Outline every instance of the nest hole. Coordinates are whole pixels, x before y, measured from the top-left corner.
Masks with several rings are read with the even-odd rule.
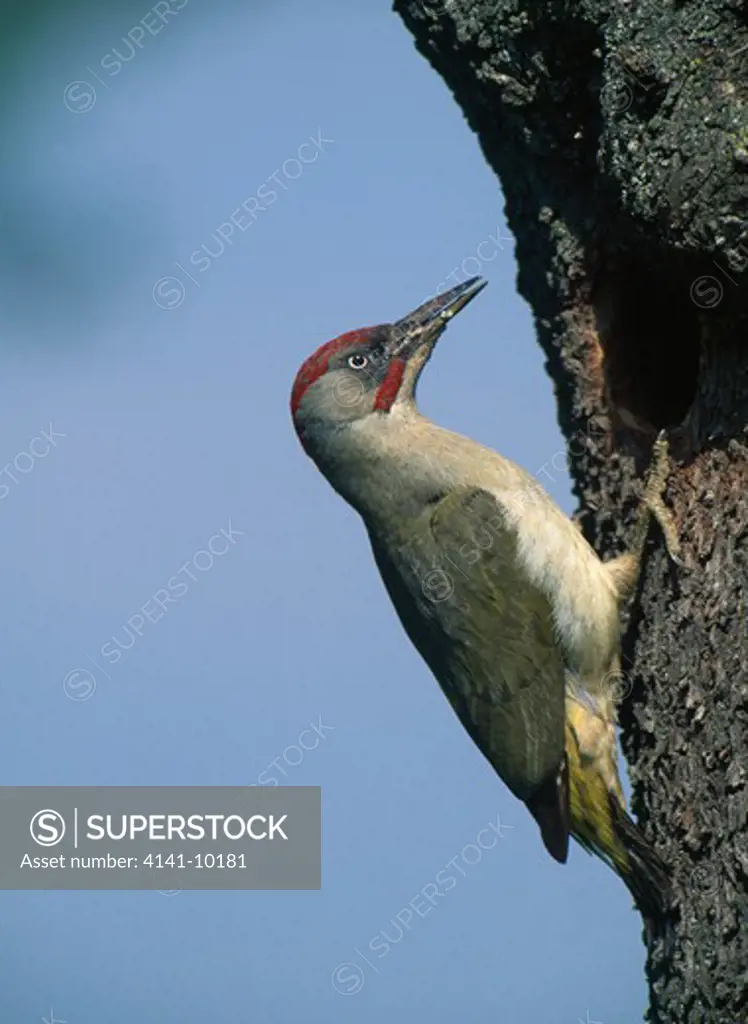
[[[625,426],[646,432],[682,424],[693,402],[696,392],[700,353],[700,328],[699,311],[689,298],[689,285],[692,279],[688,274],[668,274],[663,270],[666,256],[662,260],[639,264],[629,263],[605,274],[605,285],[597,290],[595,301],[598,323],[598,335],[603,353],[606,386],[611,404]]]

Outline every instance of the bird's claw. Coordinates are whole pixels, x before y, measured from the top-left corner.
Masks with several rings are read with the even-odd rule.
[[[664,504],[662,496],[666,486],[670,468],[669,450],[667,433],[664,429],[659,432],[652,449],[652,460],[643,496],[643,503],[658,523],[663,533],[668,554],[673,563],[682,568],[687,567],[681,556],[681,550],[676,523],[673,514]]]

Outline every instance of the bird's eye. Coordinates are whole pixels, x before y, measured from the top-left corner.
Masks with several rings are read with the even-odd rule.
[[[360,370],[365,368],[368,364],[369,359],[365,356],[360,354],[350,355],[348,359],[348,365],[355,370]]]

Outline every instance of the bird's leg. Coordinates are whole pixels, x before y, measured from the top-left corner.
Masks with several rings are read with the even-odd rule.
[[[662,530],[669,557],[678,565],[683,565],[680,555],[680,543],[674,516],[663,502],[662,495],[665,489],[670,469],[670,463],[667,436],[663,429],[658,436],[653,446],[652,461],[635,528],[633,550],[642,555],[651,516],[655,518]]]
[[[651,463],[637,515],[631,547],[628,552],[606,564],[621,599],[631,596],[639,577],[644,549],[651,520],[653,516],[662,529],[668,554],[675,565],[684,566],[680,553],[680,544],[676,524],[672,513],[665,505],[662,498],[670,469],[667,436],[663,429],[658,436],[653,446]]]

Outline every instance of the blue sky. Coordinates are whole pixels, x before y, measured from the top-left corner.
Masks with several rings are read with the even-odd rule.
[[[526,304],[516,296],[514,252],[498,185],[450,92],[415,50],[401,21],[379,0],[200,5],[173,0],[174,16],[160,22],[144,10],[59,20],[28,47],[12,117],[13,151],[2,172],[4,209],[0,465],[12,467],[0,477],[4,613],[1,773],[5,784],[236,785],[278,778],[293,785],[321,785],[323,796],[323,889],[315,892],[1,892],[0,1021],[32,1024],[51,1014],[72,1024],[382,1021],[491,1019],[539,1024],[631,1024],[646,1005],[640,925],[626,891],[608,869],[575,846],[565,868],[546,855],[534,823],[475,750],[396,620],[373,565],[362,526],[305,457],[291,429],[287,398],[297,366],[320,343],[348,329],[398,318],[445,283],[481,272],[490,285],[453,324],[420,384],[421,407],[432,418],[500,450],[535,473],[568,512],[574,511],[552,393]],[[127,640],[124,623],[217,533],[239,531],[230,549],[190,580],[186,592],[114,664],[100,658],[101,646]],[[159,32],[144,31],[130,61],[123,39],[143,18]],[[423,917],[411,908],[433,884],[445,893]],[[297,763],[299,735],[316,724],[319,743]],[[38,437],[55,433],[45,457]]]

